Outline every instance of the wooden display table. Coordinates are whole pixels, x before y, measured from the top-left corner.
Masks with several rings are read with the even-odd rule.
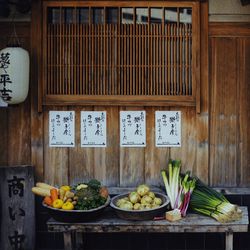
[[[222,224],[211,218],[196,214],[189,213],[184,219],[174,222],[169,222],[166,220],[138,221],[129,221],[118,218],[110,207],[104,211],[103,215],[94,221],[81,223],[68,223],[58,222],[52,219],[47,222],[48,230],[50,232],[62,232],[64,235],[64,246],[66,250],[73,249],[77,244],[82,243],[78,233],[123,233],[121,232],[141,233],[145,232],[150,233],[202,233],[217,233],[215,232],[225,233],[225,250],[233,250],[233,232],[247,232],[249,223],[247,207],[239,207],[243,211],[243,215],[242,219],[234,222],[226,223]],[[73,245],[73,239],[75,240]]]

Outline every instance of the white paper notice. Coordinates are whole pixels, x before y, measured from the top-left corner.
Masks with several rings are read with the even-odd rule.
[[[123,147],[145,147],[146,145],[146,115],[145,111],[120,111],[120,146]]]
[[[75,145],[75,112],[73,111],[50,111],[49,114],[49,146],[52,147],[74,147]]]
[[[181,147],[181,112],[179,111],[156,111],[155,114],[155,129],[156,143],[156,147]]]
[[[81,147],[106,147],[106,111],[82,111],[81,114]]]

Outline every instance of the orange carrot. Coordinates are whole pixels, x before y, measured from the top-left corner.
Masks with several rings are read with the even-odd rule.
[[[53,204],[53,200],[54,202],[57,198],[58,200],[58,190],[56,188],[52,188],[51,190],[50,188],[50,193],[52,201]]]
[[[52,200],[50,196],[46,196],[43,201],[46,205],[51,206],[52,206]]]

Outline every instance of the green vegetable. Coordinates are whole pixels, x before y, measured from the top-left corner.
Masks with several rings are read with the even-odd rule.
[[[166,191],[167,194],[170,200],[170,204],[172,209],[179,209],[182,216],[185,217],[189,204],[191,196],[192,193],[195,187],[195,184],[196,180],[190,178],[190,173],[188,172],[185,174],[183,180],[180,173],[181,165],[181,161],[179,160],[173,160],[173,162],[170,158],[168,165],[168,173],[164,170],[161,171]]]
[[[191,197],[190,204],[190,208],[194,211],[211,217],[222,223],[227,222],[228,222],[240,219],[242,216],[242,212],[238,207],[237,205],[233,204],[232,204],[226,199],[224,195],[209,187],[202,182],[197,178],[196,183],[196,188],[195,188]]]
[[[180,204],[179,185],[180,177],[179,177],[181,165],[181,161],[172,161],[170,158],[168,165],[168,175],[167,177],[167,172],[166,170],[162,170],[161,172],[163,180],[165,186],[166,192],[170,200],[170,204],[172,209],[178,208]]]
[[[75,196],[79,197],[78,198],[76,206],[75,204],[75,209],[80,210],[87,210],[99,207],[100,206],[104,205],[107,199],[107,198],[104,197],[100,195],[100,193],[101,183],[97,180],[93,179],[88,182],[89,183],[84,183],[87,187],[79,189],[76,188],[81,185],[82,185],[82,183],[77,185],[75,188]]]

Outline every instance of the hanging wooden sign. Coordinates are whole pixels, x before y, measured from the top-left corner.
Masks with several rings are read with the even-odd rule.
[[[1,217],[0,221],[1,229],[1,234],[0,249],[30,250],[35,249],[35,215],[34,196],[30,189],[34,186],[34,174],[32,166],[18,166],[14,167],[0,167],[0,205]]]

